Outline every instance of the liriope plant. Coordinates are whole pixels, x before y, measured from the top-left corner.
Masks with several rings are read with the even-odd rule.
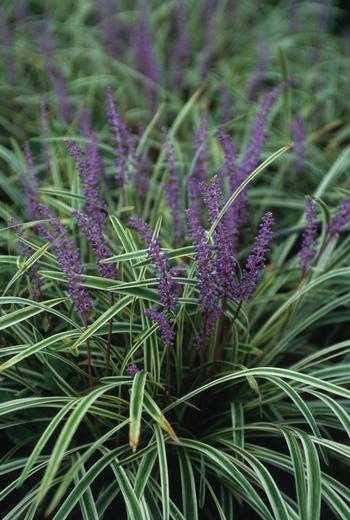
[[[350,192],[346,175],[349,164],[348,127],[341,119],[348,108],[333,77],[347,66],[338,39],[324,34],[334,20],[326,7],[289,2],[289,19],[283,16],[285,4],[273,9],[262,2],[262,18],[243,3],[233,11],[229,2],[121,3],[120,11],[109,17],[113,2],[102,0],[93,4],[82,2],[36,13],[4,5],[2,50],[7,86],[0,94],[4,98],[2,124],[12,136],[2,136],[0,182],[3,193],[0,268],[0,379],[2,448],[0,463],[0,509],[4,519],[104,520],[116,515],[130,519],[260,518],[270,520],[350,518],[348,485],[350,417],[348,310]],[[229,53],[251,52],[252,39],[259,63],[250,75],[248,64]],[[315,68],[309,68],[310,58],[297,53],[291,41],[309,43]],[[254,19],[254,30],[231,37],[231,22],[246,24]],[[305,26],[311,18],[316,20],[326,48],[318,49],[319,38]],[[24,27],[42,28],[39,36],[10,28]],[[271,31],[256,47],[256,35],[267,31]],[[323,91],[318,78],[332,80]],[[228,69],[237,74],[238,93]],[[13,106],[23,107],[20,122]],[[33,105],[40,120],[32,121]],[[269,57],[279,65],[269,69]],[[63,47],[69,34],[71,47]],[[19,89],[10,95],[14,81]],[[27,64],[24,53],[34,58]]]

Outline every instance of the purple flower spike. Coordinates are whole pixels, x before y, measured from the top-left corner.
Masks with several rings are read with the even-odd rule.
[[[161,247],[158,239],[153,238],[153,232],[149,225],[134,217],[129,220],[129,226],[133,227],[141,234],[148,245],[148,250],[159,278],[158,288],[161,302],[168,310],[174,310],[177,302],[178,290],[178,286],[172,276],[169,266],[168,257],[166,253],[161,251]]]
[[[135,35],[135,48],[137,53],[136,57],[137,67],[142,74],[149,78],[150,82],[146,84],[146,92],[151,110],[153,113],[155,111],[157,104],[157,96],[156,85],[160,83],[160,75],[158,65],[152,40],[151,31],[149,23],[150,16],[149,9],[149,0],[140,0],[139,23]]]
[[[132,162],[135,157],[134,144],[130,133],[126,125],[122,120],[116,108],[111,89],[107,89],[107,112],[110,123],[114,133],[115,150],[116,160],[115,164],[117,169],[116,178],[117,181],[124,193],[124,187],[127,180],[128,173],[130,162]]]
[[[201,308],[204,313],[214,310],[217,306],[217,278],[215,270],[215,265],[211,249],[207,241],[206,235],[204,230],[200,223],[196,213],[191,207],[186,212],[189,230],[189,235],[191,236],[195,251],[196,261],[196,266],[198,274],[198,281],[200,296],[200,300],[199,300]]]
[[[120,46],[121,44],[119,30],[117,20],[117,16],[116,3],[112,0],[99,0],[99,6],[101,13],[101,19],[102,35],[106,50],[107,50],[108,54],[114,58],[119,59],[120,57]]]
[[[165,165],[168,176],[165,186],[167,201],[172,213],[173,223],[173,235],[176,242],[183,238],[184,234],[183,224],[181,215],[182,211],[180,185],[178,171],[175,160],[174,151],[168,132],[164,128],[163,133],[163,140],[165,148]]]
[[[241,184],[255,169],[258,165],[261,152],[265,142],[266,136],[266,130],[267,118],[274,103],[285,86],[285,82],[278,85],[268,94],[264,98],[257,116],[251,135],[251,140],[239,166],[234,174],[231,178],[231,192],[234,192]],[[245,189],[236,199],[234,203],[230,214],[232,223],[230,227],[232,231],[232,239],[236,246],[240,227],[245,223],[247,216],[247,209],[248,203],[247,192]]]
[[[240,300],[249,300],[253,293],[259,281],[261,270],[264,268],[265,264],[266,253],[268,252],[268,246],[272,238],[272,232],[271,230],[273,222],[273,217],[271,212],[267,212],[263,217],[260,225],[260,229],[254,246],[251,253],[248,258],[240,282],[237,295]]]
[[[296,152],[297,162],[297,173],[301,173],[304,169],[305,159],[305,151],[306,153],[305,146],[306,140],[304,120],[300,114],[297,114],[291,128],[293,135],[294,143],[294,147]]]
[[[79,114],[79,120],[82,133],[85,138],[89,140],[88,144],[86,146],[86,154],[92,170],[94,175],[96,179],[102,179],[108,186],[108,179],[105,174],[101,157],[100,156],[99,146],[99,142],[97,137],[92,128],[89,110],[86,106],[83,106]]]
[[[171,54],[170,73],[172,83],[176,85],[180,91],[183,85],[184,67],[186,61],[190,53],[188,37],[186,27],[186,6],[184,0],[176,0],[175,9],[175,41],[171,47]]]
[[[96,256],[99,269],[102,277],[109,279],[120,279],[120,274],[114,264],[104,264],[100,262],[112,256],[112,254],[106,243],[101,227],[85,214],[81,211],[73,210],[71,215],[76,218],[79,224],[85,233],[90,244]]]
[[[206,0],[204,4],[203,11],[204,38],[203,52],[201,61],[200,66],[200,73],[203,78],[207,74],[213,52],[213,46],[215,31],[215,26],[214,24],[216,12],[219,5],[218,0]]]
[[[70,154],[76,162],[83,189],[83,193],[85,198],[84,210],[88,217],[102,229],[105,218],[103,211],[102,196],[99,187],[99,180],[89,161],[84,158],[81,149],[79,148],[74,140],[66,140],[65,143]]]
[[[328,227],[329,239],[334,239],[343,229],[350,221],[350,199],[346,199],[340,203],[338,210],[331,220]]]
[[[306,222],[301,249],[299,253],[302,276],[306,274],[310,260],[314,257],[315,253],[315,245],[317,232],[316,215],[316,209],[315,204],[311,197],[307,196],[305,199],[305,214]]]
[[[138,365],[134,364],[132,364],[127,367],[127,372],[129,376],[133,378],[135,377],[137,373],[142,371],[143,370],[139,368]]]
[[[205,145],[209,133],[208,128],[208,115],[204,114],[201,118],[201,120],[199,128],[195,128],[193,132],[193,147],[195,154],[195,162],[192,173],[188,180],[188,187],[192,210],[196,213],[198,218],[200,219],[201,213],[201,198],[200,185],[202,182],[206,182],[206,164],[208,160],[208,157]]]
[[[165,312],[160,312],[153,309],[149,309],[144,313],[159,326],[160,334],[166,348],[170,348],[173,345],[174,341],[175,334],[173,330],[169,321],[164,313]]]
[[[249,144],[241,163],[240,168],[243,178],[245,178],[257,167],[259,159],[266,137],[266,128],[267,118],[276,100],[285,86],[285,82],[278,85],[268,94],[264,98],[259,111],[252,131],[250,144]]]
[[[68,285],[68,295],[75,303],[77,311],[86,317],[87,313],[92,309],[93,303],[85,288],[80,285],[79,280],[79,275],[83,274],[83,270],[80,261],[79,253],[73,241],[69,239],[67,229],[61,224],[60,219],[54,217],[46,206],[40,204],[38,209],[43,219],[49,219],[49,225],[41,224],[39,230],[46,240],[52,243],[52,248],[55,252],[57,261]]]
[[[221,296],[226,298],[233,296],[235,288],[235,263],[233,257],[232,247],[229,240],[225,221],[221,220],[216,227],[214,235],[215,241],[215,251],[216,253],[214,262],[218,285],[220,289]],[[201,186],[205,201],[208,207],[209,215],[209,220],[211,224],[215,221],[219,214],[221,207],[221,193],[218,176],[214,176],[209,187],[203,183]]]
[[[223,161],[222,166],[220,170],[220,176],[224,178],[231,179],[232,175],[234,175],[236,168],[236,152],[235,147],[229,135],[225,131],[221,126],[217,132],[218,138],[224,153]]]
[[[65,78],[60,70],[51,65],[47,65],[45,68],[52,82],[53,86],[56,96],[60,115],[66,124],[70,124],[72,120],[72,112],[71,108],[68,94],[67,90],[67,86]]]

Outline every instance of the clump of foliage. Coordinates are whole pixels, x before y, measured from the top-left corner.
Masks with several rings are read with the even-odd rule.
[[[350,517],[348,485],[350,420],[349,411],[349,315],[350,191],[347,175],[350,159],[347,91],[349,58],[342,8],[329,2],[235,2],[217,0],[160,2],[100,0],[56,3],[17,0],[2,4],[1,53],[2,57],[0,173],[2,233],[0,237],[1,421],[0,497],[3,519],[107,519],[118,510],[121,518],[140,519],[254,518],[286,520]]]

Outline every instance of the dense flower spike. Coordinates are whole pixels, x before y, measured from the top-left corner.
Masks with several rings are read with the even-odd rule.
[[[167,179],[165,186],[166,195],[168,204],[171,210],[173,222],[173,235],[176,242],[182,239],[184,235],[183,223],[181,214],[182,214],[181,196],[180,187],[180,182],[177,165],[176,165],[173,146],[170,139],[169,133],[163,128],[163,139],[165,150],[165,166],[167,173]]]
[[[80,179],[82,184],[84,197],[85,197],[84,210],[88,217],[102,229],[103,227],[105,216],[103,210],[102,196],[99,187],[99,179],[96,174],[96,170],[93,169],[90,161],[83,157],[83,154],[81,150],[73,140],[66,140],[65,143],[70,154],[75,160],[79,173]]]
[[[117,16],[116,2],[113,0],[98,0],[98,7],[101,13],[101,25],[102,31],[101,31],[105,47],[109,55],[116,59],[120,58],[120,51],[121,43],[119,30]]]
[[[173,330],[169,321],[164,312],[157,311],[153,309],[149,309],[144,313],[159,326],[160,334],[166,348],[170,348],[173,344],[175,335],[174,330]]]
[[[86,146],[86,154],[91,168],[94,175],[96,179],[103,180],[108,186],[108,180],[105,174],[100,154],[99,147],[99,142],[97,137],[95,133],[92,128],[91,123],[90,114],[88,108],[84,105],[81,109],[79,115],[79,120],[82,133],[85,138],[89,140]]]
[[[201,202],[200,183],[205,182],[207,177],[206,172],[206,164],[208,160],[207,150],[205,145],[208,138],[208,115],[206,113],[201,117],[200,126],[193,130],[193,147],[195,154],[193,170],[191,175],[188,180],[188,188],[191,205],[192,210],[196,213],[198,218],[200,219],[201,211]]]
[[[130,377],[134,378],[138,372],[142,371],[143,370],[139,368],[138,365],[134,364],[132,364],[127,367],[127,372]]]
[[[99,187],[98,170],[98,157],[94,156],[96,162],[91,165],[90,161],[83,158],[82,152],[73,140],[67,140],[65,143],[70,153],[75,160],[77,165],[85,199],[83,211],[74,210],[72,214],[85,232],[90,243],[96,255],[100,272],[103,277],[112,279],[119,278],[119,273],[115,266],[111,264],[104,264],[100,262],[112,256],[112,254],[108,247],[103,234],[105,218],[101,193]]]
[[[130,163],[134,160],[134,144],[130,133],[126,125],[122,120],[116,108],[111,89],[107,89],[107,112],[109,121],[114,133],[115,150],[116,160],[116,166],[117,172],[115,177],[120,187],[124,190],[124,187],[127,180]]]
[[[306,222],[301,249],[299,253],[300,263],[303,277],[306,274],[310,260],[314,257],[315,253],[316,238],[317,234],[316,211],[315,203],[309,195],[305,199],[305,214]]]
[[[238,287],[237,297],[241,300],[248,300],[252,295],[259,281],[261,271],[265,265],[265,260],[268,250],[268,246],[272,238],[272,232],[271,230],[273,222],[273,217],[271,212],[267,212],[263,217],[260,225],[260,229],[254,246],[251,253],[248,258]]]
[[[209,312],[217,308],[217,278],[215,270],[215,266],[211,248],[207,242],[205,231],[201,225],[197,215],[193,208],[186,210],[189,232],[191,238],[194,246],[196,259],[196,266],[198,274],[198,278],[200,297],[200,305],[203,312]]]
[[[241,184],[254,170],[258,165],[260,156],[266,137],[266,130],[267,118],[274,103],[285,86],[285,82],[276,86],[263,100],[251,133],[251,138],[250,142],[238,168],[235,173],[231,178],[231,192],[234,192]],[[232,239],[236,246],[240,228],[245,223],[247,216],[247,209],[248,203],[247,194],[247,190],[243,190],[235,200],[230,213],[232,221]]]
[[[217,131],[218,138],[224,153],[222,165],[219,174],[221,177],[226,178],[230,180],[234,174],[236,170],[236,152],[235,147],[228,133],[221,127]]]
[[[157,103],[157,94],[156,87],[160,82],[160,75],[153,44],[149,22],[149,11],[148,0],[139,0],[140,7],[139,12],[139,23],[134,36],[135,38],[137,68],[151,81],[146,84],[146,92],[151,110],[153,113],[155,111]]]
[[[153,232],[149,225],[134,217],[129,220],[129,225],[137,230],[141,234],[148,245],[149,254],[152,258],[153,264],[156,269],[159,279],[158,287],[161,303],[169,310],[174,310],[177,301],[178,291],[178,287],[171,274],[171,271],[169,267],[168,257],[165,252],[161,251],[161,247],[158,239],[153,237]]]
[[[200,66],[200,70],[201,76],[205,76],[207,74],[211,59],[213,51],[214,36],[215,30],[215,18],[216,12],[219,6],[218,0],[205,0],[203,7],[203,19],[204,35],[203,52]]]
[[[235,286],[235,263],[233,257],[232,246],[228,237],[226,222],[222,219],[215,228],[214,236],[215,240],[215,257],[214,262],[217,279],[218,287],[221,296],[226,298],[234,296]],[[218,216],[221,208],[221,193],[218,176],[214,176],[209,186],[202,182],[201,188],[204,199],[208,207],[210,225],[214,222]]]
[[[186,6],[184,0],[176,0],[175,7],[175,40],[171,47],[171,53],[170,74],[172,82],[180,89],[182,88],[184,67],[186,61],[190,53],[189,44],[186,26]]]
[[[340,203],[338,210],[331,220],[329,224],[328,229],[329,239],[334,239],[343,229],[350,221],[350,199],[346,199]]]
[[[297,168],[296,166],[297,173],[301,173],[304,169],[305,158],[306,150],[306,137],[304,120],[301,114],[297,114],[291,127],[294,143],[294,147],[296,152],[297,162]]]
[[[73,241],[69,239],[67,229],[63,226],[58,218],[53,216],[46,206],[40,204],[37,208],[43,219],[48,219],[48,224],[41,223],[40,227],[40,231],[44,238],[52,244],[51,246],[55,253],[57,261],[61,270],[64,274],[68,287],[68,295],[75,303],[77,311],[86,316],[87,312],[92,309],[93,303],[84,287],[80,286],[79,276],[83,274],[83,270],[80,261],[79,253]]]
[[[91,245],[95,253],[100,273],[102,277],[112,279],[120,279],[120,274],[115,265],[101,263],[101,261],[113,256],[105,240],[101,227],[88,216],[82,212],[77,210],[72,210],[72,216],[76,218],[79,224],[86,234],[87,238]]]

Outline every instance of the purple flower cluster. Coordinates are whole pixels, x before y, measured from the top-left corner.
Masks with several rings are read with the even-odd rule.
[[[193,134],[193,148],[195,152],[195,161],[191,175],[188,180],[188,187],[192,210],[196,213],[198,218],[200,219],[201,211],[201,200],[200,185],[202,182],[206,182],[206,164],[208,160],[208,157],[205,145],[209,133],[208,128],[208,115],[206,113],[201,117],[200,126],[194,129]]]
[[[149,309],[144,313],[159,326],[161,337],[164,343],[166,348],[170,348],[173,344],[175,335],[174,331],[171,326],[171,325],[164,312],[157,311],[153,309]]]
[[[88,217],[102,229],[105,217],[104,218],[102,199],[101,193],[99,187],[99,179],[96,174],[96,170],[93,169],[90,161],[83,157],[83,153],[74,140],[66,140],[65,143],[70,154],[75,160],[78,170],[80,179],[82,184],[83,192],[85,198],[84,211]]]
[[[310,260],[314,257],[315,253],[315,245],[317,233],[316,213],[316,209],[315,204],[311,197],[307,196],[305,199],[305,214],[306,222],[301,249],[299,254],[302,276],[306,274]]]
[[[56,96],[60,115],[65,123],[70,124],[72,120],[72,113],[69,99],[67,89],[66,81],[62,72],[51,64],[46,64],[45,69],[52,82]]]
[[[272,238],[272,233],[271,229],[273,224],[273,217],[271,212],[267,212],[263,217],[260,225],[260,229],[254,246],[251,253],[248,258],[238,287],[237,296],[240,300],[248,300],[252,295],[259,281],[261,271],[265,265],[266,254],[268,251],[268,246]]]
[[[231,139],[229,135],[221,126],[217,132],[218,138],[220,143],[223,150],[224,155],[222,165],[219,174],[222,178],[226,178],[230,180],[234,174],[236,170],[236,152],[234,144]]]
[[[148,0],[140,0],[141,5],[139,13],[139,21],[137,29],[134,36],[135,37],[136,59],[136,63],[138,70],[150,80],[146,85],[146,93],[149,100],[150,107],[152,112],[156,110],[157,98],[156,85],[160,83],[160,74],[153,44],[149,22],[150,17]]]
[[[306,136],[304,120],[301,114],[297,114],[291,127],[294,143],[294,147],[296,152],[297,162],[297,173],[301,173],[304,169],[306,148]]]
[[[76,218],[79,224],[85,233],[90,244],[96,256],[98,267],[102,277],[110,279],[120,279],[120,274],[116,267],[112,264],[105,264],[100,262],[112,256],[112,254],[107,245],[103,235],[103,231],[99,225],[81,211],[73,210],[71,215]]]
[[[166,253],[161,251],[161,247],[158,239],[153,237],[153,232],[148,224],[133,216],[129,221],[129,225],[137,230],[141,234],[148,245],[148,250],[159,278],[159,282],[158,286],[161,303],[165,306],[167,310],[174,310],[177,302],[178,291],[178,287],[172,276],[169,266],[168,257]]]
[[[101,261],[112,256],[104,238],[103,229],[104,231],[105,216],[103,209],[101,192],[100,191],[96,168],[93,168],[89,161],[83,158],[82,152],[73,140],[67,140],[65,143],[70,153],[75,160],[77,165],[85,199],[83,211],[73,211],[72,214],[85,232],[90,243],[96,255],[100,272],[103,277],[112,279],[119,278],[119,273],[115,266],[111,264],[103,264]]]
[[[116,3],[112,0],[99,0],[99,7],[101,14],[101,18],[102,36],[104,41],[105,47],[109,55],[114,58],[119,59],[120,55],[120,48],[121,44],[118,24],[117,20],[117,16]]]
[[[129,376],[133,378],[135,377],[137,373],[142,371],[143,370],[139,368],[138,365],[134,364],[132,364],[127,367],[127,372]]]
[[[350,199],[346,199],[340,203],[338,210],[331,220],[328,227],[328,232],[330,240],[335,238],[343,229],[350,221]]]
[[[175,15],[174,19],[175,23],[175,40],[171,47],[170,77],[173,84],[180,90],[182,89],[183,81],[184,65],[190,53],[188,37],[186,29],[186,6],[184,0],[176,0],[175,7]]]
[[[205,231],[201,225],[196,212],[190,207],[186,212],[190,237],[191,237],[195,250],[196,264],[198,275],[198,280],[200,296],[199,302],[203,313],[213,312],[218,306],[217,276],[215,269],[215,264],[211,248],[207,242]]]
[[[217,281],[219,289],[220,295],[225,298],[234,296],[235,287],[235,262],[233,258],[232,244],[229,239],[225,220],[222,219],[215,228],[214,236],[215,242],[215,254],[214,263]],[[221,207],[221,193],[218,176],[214,176],[209,186],[203,183],[201,187],[204,200],[208,207],[209,215],[209,220],[211,224],[215,221],[219,214]]]
[[[39,204],[38,209],[41,216],[49,221],[48,225],[41,222],[39,230],[43,237],[53,245],[51,246],[55,253],[57,261],[61,270],[64,274],[68,287],[68,295],[75,303],[77,311],[86,317],[88,311],[92,309],[93,303],[86,290],[79,284],[79,275],[83,275],[83,270],[80,261],[79,253],[73,241],[69,239],[67,229],[61,223],[59,218],[54,217],[46,206]]]
[[[177,166],[175,161],[174,150],[169,134],[166,130],[163,130],[163,140],[165,148],[165,166],[167,173],[167,181],[165,184],[166,195],[168,204],[171,210],[173,222],[173,235],[176,242],[182,239],[184,235],[183,223],[181,215],[182,213],[180,183]]]
[[[100,155],[98,139],[92,128],[90,116],[88,108],[84,105],[81,109],[79,115],[79,119],[81,130],[83,135],[88,141],[86,148],[86,153],[92,172],[96,179],[102,179],[107,185],[107,180]]]
[[[251,135],[251,140],[238,168],[236,169],[235,174],[231,176],[231,190],[233,193],[254,170],[258,165],[260,156],[266,137],[266,130],[267,118],[274,103],[286,85],[283,83],[276,86],[263,100],[254,125]],[[243,190],[235,200],[230,213],[230,217],[232,222],[232,238],[236,246],[240,228],[246,220],[247,216],[247,207],[248,203],[247,194],[247,190]]]
[[[203,52],[201,61],[200,66],[200,73],[203,78],[207,74],[213,51],[213,46],[215,31],[215,24],[214,26],[216,12],[219,6],[218,0],[206,0],[204,4],[203,11],[204,40],[203,45]]]
[[[70,124],[72,119],[72,114],[67,89],[66,81],[61,69],[54,65],[53,64],[54,59],[53,54],[54,50],[52,38],[51,18],[51,14],[48,8],[45,11],[44,27],[39,35],[39,45],[41,53],[45,60],[45,70],[51,81],[55,92],[59,111],[61,118],[68,124]]]
[[[123,190],[127,180],[129,168],[135,159],[134,141],[126,125],[122,120],[116,108],[111,89],[107,89],[107,112],[110,123],[114,133],[116,164],[117,173],[116,174],[116,180]]]

